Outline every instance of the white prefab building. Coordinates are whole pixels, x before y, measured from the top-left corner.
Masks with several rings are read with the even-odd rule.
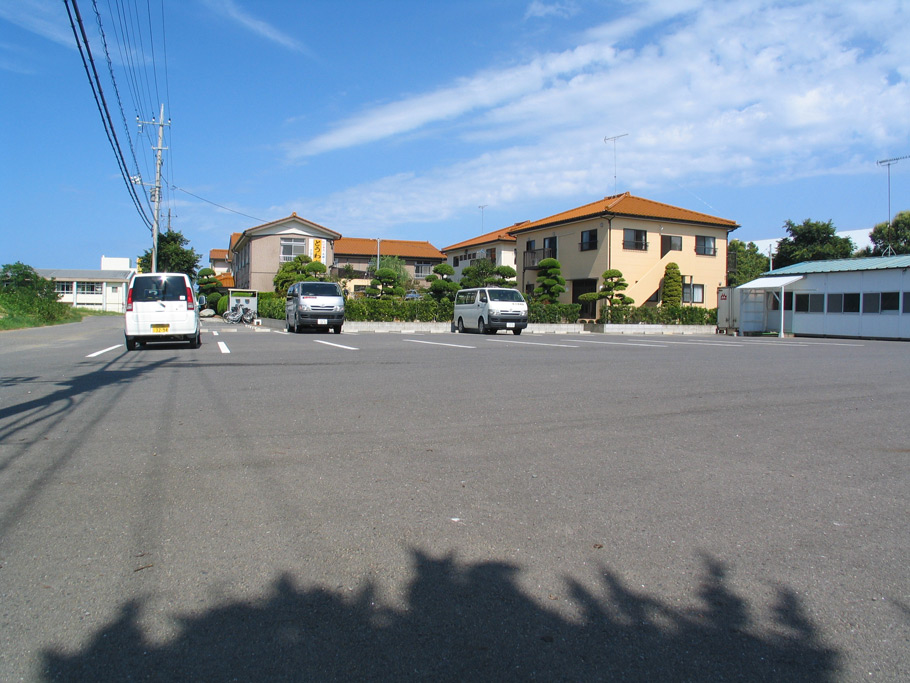
[[[736,288],[740,308],[739,330],[742,334],[776,332],[781,335],[847,337],[910,340],[910,255],[806,262],[771,271],[760,278]]]
[[[129,259],[124,259],[126,267],[122,269],[83,270],[63,269],[35,269],[37,274],[54,282],[59,301],[77,307],[99,309],[104,311],[125,312],[126,293],[128,282],[135,271],[129,267]]]

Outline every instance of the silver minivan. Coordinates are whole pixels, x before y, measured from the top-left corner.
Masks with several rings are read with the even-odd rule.
[[[458,332],[463,332],[467,329],[475,329],[481,333],[493,333],[501,329],[511,330],[517,336],[528,326],[528,304],[520,292],[510,288],[484,287],[458,290],[455,300],[453,321]]]
[[[124,331],[127,350],[133,350],[139,345],[144,345],[148,342],[171,341],[186,341],[195,349],[201,345],[199,317],[199,304],[194,293],[192,281],[185,273],[157,273],[134,274],[128,285]]]
[[[338,283],[321,281],[304,281],[293,284],[288,290],[286,298],[286,331],[300,332],[304,328],[330,329],[337,334],[341,333],[345,317],[345,303],[344,292]]]

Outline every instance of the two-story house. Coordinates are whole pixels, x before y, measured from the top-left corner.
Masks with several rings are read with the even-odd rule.
[[[472,265],[475,260],[485,259],[491,261],[494,266],[508,266],[516,270],[516,237],[509,232],[516,228],[530,222],[526,220],[522,223],[517,223],[508,228],[498,230],[446,247],[441,250],[446,257],[447,262],[454,267],[454,280],[459,281],[462,277],[463,269]]]
[[[578,303],[580,294],[597,291],[602,282],[599,276],[608,269],[619,269],[629,286],[625,293],[638,305],[660,302],[661,284],[666,264],[676,262],[683,277],[683,303],[712,308],[717,306],[717,288],[726,284],[728,233],[740,226],[732,221],[634,196],[626,192],[510,229],[516,240],[517,266],[519,287],[528,294],[534,289],[541,260],[554,257],[560,262],[562,275],[567,281],[567,290],[562,301]],[[596,314],[593,302],[583,303],[582,318],[594,318]]]
[[[229,257],[235,287],[260,291],[274,291],[273,279],[282,264],[292,260],[299,255],[308,255],[315,261],[331,266],[334,261],[334,243],[341,238],[341,234],[302,218],[295,213],[290,216],[245,230],[236,240],[232,236]]]

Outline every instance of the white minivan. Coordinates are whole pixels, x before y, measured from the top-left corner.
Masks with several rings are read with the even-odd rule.
[[[338,283],[325,281],[301,281],[290,286],[286,296],[286,331],[291,332],[301,332],[303,328],[330,329],[336,334],[340,334],[345,320],[345,292]]]
[[[194,293],[192,281],[185,273],[156,273],[134,274],[128,285],[124,331],[127,350],[134,350],[137,345],[144,345],[148,342],[171,341],[187,341],[192,348],[199,348],[201,341],[199,318],[199,304]]]
[[[453,321],[458,332],[463,332],[467,329],[475,329],[481,333],[494,333],[501,329],[510,330],[518,336],[528,323],[528,306],[521,293],[515,289],[494,287],[483,287],[459,290],[456,295]]]

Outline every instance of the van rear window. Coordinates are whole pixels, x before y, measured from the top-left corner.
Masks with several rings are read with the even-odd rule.
[[[187,285],[183,277],[177,276],[164,276],[144,275],[135,277],[132,285],[134,302],[168,301],[186,301]]]

